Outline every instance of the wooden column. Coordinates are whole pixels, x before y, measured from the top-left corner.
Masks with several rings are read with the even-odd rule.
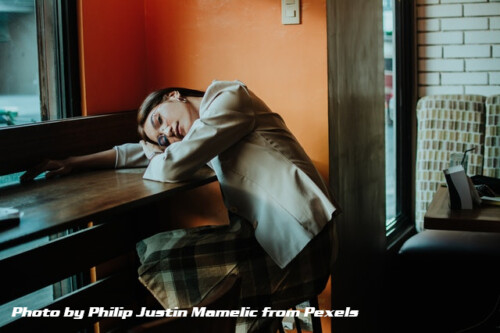
[[[339,235],[339,255],[332,274],[332,308],[340,310],[348,308],[360,310],[358,318],[333,318],[332,323],[332,331],[336,333],[349,332],[372,332],[380,330],[383,316],[383,299],[381,274],[383,269],[383,256],[385,249],[385,199],[384,92],[382,10],[382,1],[362,0],[327,1],[328,37],[329,104],[330,146],[330,183],[344,212],[337,219]]]

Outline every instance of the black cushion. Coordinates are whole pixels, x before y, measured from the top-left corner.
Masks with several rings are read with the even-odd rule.
[[[452,260],[493,261],[500,261],[500,233],[438,230],[424,230],[408,239],[398,253],[404,258],[431,261]]]
[[[496,307],[500,289],[498,268],[500,261],[500,233],[433,230],[425,230],[413,236],[404,243],[399,253],[399,273],[398,277],[403,291],[399,303],[401,308],[398,314],[400,321],[401,331],[410,332],[455,332],[480,322]],[[496,324],[490,320],[481,326],[488,328]]]

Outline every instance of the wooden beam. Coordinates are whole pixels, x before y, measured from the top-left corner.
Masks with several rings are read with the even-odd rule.
[[[382,16],[382,2],[367,0],[353,0],[351,1],[327,1],[328,61],[329,83],[330,173],[331,186],[343,211],[336,219],[339,243],[339,255],[332,274],[332,308],[341,309],[348,308],[360,310],[360,317],[355,320],[332,320],[332,332],[363,332],[381,330],[377,326],[382,315],[381,306],[382,297],[380,285],[385,247],[385,203],[384,72]]]
[[[58,159],[70,156],[87,154],[109,149],[116,145],[128,142],[138,142],[139,138],[137,132],[136,111],[128,111],[112,114],[87,117],[80,117],[54,121],[43,122],[34,124],[0,128],[0,175],[23,171],[46,158]]]
[[[122,217],[116,222],[85,229],[53,241],[31,250],[0,260],[0,272],[10,272],[3,275],[0,296],[0,304],[2,304],[73,275],[128,251],[133,251],[139,235],[134,229],[131,219]]]

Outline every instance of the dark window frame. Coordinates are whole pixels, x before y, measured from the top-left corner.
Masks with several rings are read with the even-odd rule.
[[[74,123],[78,117],[82,118],[80,80],[78,21],[78,0],[33,0],[36,19],[36,33],[38,54],[40,107],[41,121],[29,124],[24,124],[0,127],[0,133],[3,145],[2,149],[15,151],[25,146],[27,142],[31,142],[45,128],[53,128],[53,121],[58,123],[70,121]],[[15,154],[5,154],[0,164],[0,185],[4,184],[1,179],[8,179],[7,184],[11,184],[8,175],[22,171],[27,167],[40,160],[39,151],[46,151],[45,146],[35,151],[34,147],[38,145],[38,140],[32,145],[27,148],[33,157],[27,160],[22,158],[16,161]],[[45,158],[54,156],[44,156]]]
[[[394,224],[387,231],[387,239],[388,249],[395,248],[410,234],[415,232],[414,221],[414,189],[415,179],[414,175],[415,147],[414,130],[417,94],[416,75],[416,41],[415,0],[394,0],[395,24],[394,28],[396,79],[395,84],[396,108],[396,158],[397,162],[396,169],[396,202],[398,215]]]
[[[77,0],[36,0],[37,34],[40,86],[41,116],[42,121],[52,119],[63,119],[81,115],[81,99],[80,80],[77,8]]]

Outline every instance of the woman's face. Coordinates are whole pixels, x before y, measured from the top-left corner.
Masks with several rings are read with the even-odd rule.
[[[195,120],[199,118],[198,110],[188,101],[181,97],[179,93],[176,91],[169,94],[165,101],[152,109],[143,126],[146,136],[152,141],[157,143],[161,146],[165,147],[172,143],[182,140],[186,136]]]

